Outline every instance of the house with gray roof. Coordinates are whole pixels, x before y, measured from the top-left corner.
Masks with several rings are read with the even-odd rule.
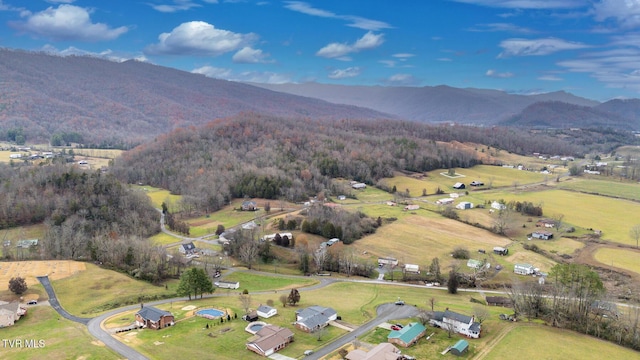
[[[254,337],[250,338],[248,343],[246,343],[247,349],[256,353],[262,356],[269,356],[285,347],[294,340],[294,334],[291,330],[273,325],[265,325],[258,331]]]
[[[295,327],[303,331],[311,333],[327,326],[332,321],[337,320],[337,313],[334,309],[320,306],[313,306],[296,311],[296,318]]]
[[[408,347],[416,343],[421,338],[425,336],[426,332],[426,327],[420,323],[416,322],[413,322],[398,330],[392,330],[388,336],[387,339],[388,342],[394,344],[404,347]]]
[[[257,310],[257,315],[263,318],[269,318],[276,315],[277,313],[277,309],[273,307],[266,305],[260,305]]]
[[[431,325],[448,330],[450,329],[455,332],[471,338],[479,338],[481,333],[481,324],[475,321],[474,316],[468,316],[447,310],[443,312],[436,311],[430,321]]]
[[[26,314],[27,310],[20,306],[19,302],[14,302],[8,303],[4,302],[0,302],[0,328],[14,325],[20,318]]]
[[[174,320],[174,316],[169,312],[162,310],[156,308],[151,306],[144,306],[135,314],[136,325],[141,327],[158,330],[175,324]]]

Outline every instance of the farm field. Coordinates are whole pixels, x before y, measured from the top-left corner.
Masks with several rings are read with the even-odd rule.
[[[86,269],[85,263],[67,260],[53,260],[49,261],[22,261],[0,262],[0,291],[4,290],[8,290],[8,282],[13,277],[24,277],[29,287],[39,283],[36,277],[39,276],[49,275],[49,277],[52,281],[61,279],[75,275],[82,272]]]
[[[37,346],[39,340],[44,340],[44,347],[32,348],[18,347],[10,348],[8,344],[0,349],[2,359],[18,360],[43,359],[86,359],[115,360],[120,358],[117,354],[92,337],[84,325],[72,322],[61,317],[50,306],[35,306],[28,308],[28,313],[13,326],[1,329],[2,339],[13,340],[17,339],[35,341]]]
[[[504,199],[508,201],[528,201],[534,204],[541,204],[545,215],[550,218],[556,214],[564,214],[564,224],[578,227],[589,228],[603,231],[602,238],[614,242],[631,245],[635,245],[629,235],[629,229],[637,220],[636,214],[640,213],[640,204],[636,202],[562,190],[552,189],[553,190],[512,193],[506,192],[487,193],[475,195],[486,200],[497,199]],[[600,212],[596,209],[608,209]],[[594,211],[587,210],[594,209]]]
[[[158,245],[166,245],[175,243],[180,242],[180,239],[165,233],[161,232],[157,234],[149,238],[149,239],[153,244]]]
[[[510,243],[510,240],[487,231],[457,221],[444,218],[431,212],[424,211],[417,215],[409,215],[379,229],[375,233],[353,243],[357,253],[368,252],[372,257],[372,261],[376,261],[374,257],[395,257],[402,263],[409,263],[423,265],[429,264],[434,257],[439,257],[443,268],[448,264],[451,252],[457,247],[465,247],[472,251],[480,248],[491,249],[495,246],[505,246]]]
[[[516,326],[490,351],[484,359],[489,360],[524,358],[547,359],[600,359],[604,357],[610,359],[640,359],[640,353],[617,345],[567,330],[562,330],[546,326]]]
[[[594,194],[598,194],[606,196],[623,198],[626,199],[640,201],[640,184],[636,183],[622,182],[611,180],[605,180],[572,178],[572,181],[565,181],[558,184],[558,188]]]
[[[563,237],[558,239],[554,238],[553,240],[549,241],[536,241],[535,244],[540,248],[549,252],[560,255],[565,254],[571,255],[577,250],[581,249],[585,246],[582,242],[569,238]]]
[[[602,264],[606,267],[612,266],[618,268],[628,270],[640,275],[640,262],[637,261],[640,256],[640,251],[633,249],[612,248],[608,247],[604,247],[597,250],[594,254],[594,259]]]
[[[94,316],[111,309],[140,302],[140,296],[143,295],[149,299],[175,296],[175,290],[177,286],[177,280],[172,280],[167,283],[168,289],[163,286],[155,286],[147,282],[136,280],[124,274],[104,269],[89,263],[80,263],[86,266],[86,270],[64,279],[52,281],[54,289],[62,307],[70,313],[82,317]]]

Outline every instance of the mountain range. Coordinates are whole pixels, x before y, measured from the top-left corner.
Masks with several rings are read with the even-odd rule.
[[[208,78],[202,75],[132,60],[119,63],[92,57],[73,56],[63,57],[42,53],[0,49],[0,130],[22,127],[30,141],[47,140],[55,133],[79,132],[87,142],[114,141],[139,143],[178,128],[200,125],[216,119],[233,116],[244,111],[291,118],[336,119],[344,118],[373,119],[390,118],[432,123],[454,122],[460,124],[535,127],[608,127],[640,131],[640,99],[614,100],[603,103],[579,97],[566,92],[557,92],[533,95],[520,95],[494,90],[440,86],[410,87],[348,86],[313,83],[295,84],[249,84]]]

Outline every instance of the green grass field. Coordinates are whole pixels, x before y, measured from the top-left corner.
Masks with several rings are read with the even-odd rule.
[[[162,189],[144,185],[129,185],[134,189],[144,191],[151,200],[152,204],[157,208],[161,208],[161,203],[165,202],[169,208],[170,211],[174,212],[177,209],[173,209],[178,205],[176,205],[181,198],[181,196],[179,195],[172,194],[167,190]]]
[[[612,266],[632,271],[640,275],[640,262],[637,261],[640,256],[640,252],[638,250],[628,249],[606,248],[601,248],[596,251],[594,255],[594,259],[606,266]]]
[[[113,271],[102,269],[95,265],[87,263],[86,270],[70,277],[52,282],[58,298],[63,308],[72,314],[83,317],[94,316],[111,309],[130,304],[140,303],[139,298],[142,294],[149,297],[175,296],[175,290],[177,286],[177,280],[169,281],[167,290],[164,286],[155,286],[143,281],[136,280],[126,275]]]
[[[225,278],[225,281],[236,281],[240,282],[240,289],[237,291],[247,290],[251,293],[252,292],[268,290],[279,290],[304,287],[317,283],[317,280],[309,278],[310,279],[291,278],[275,276],[259,275],[241,271],[236,271]],[[215,291],[225,292],[225,289],[218,289]],[[266,267],[273,268],[268,265],[263,265]]]
[[[3,347],[4,343],[0,343],[0,358],[10,360],[51,359],[95,359],[99,360],[120,359],[118,355],[91,336],[84,325],[72,322],[61,317],[50,306],[35,306],[28,309],[27,315],[23,317],[13,326],[0,329],[1,338],[7,341],[7,345]],[[44,347],[35,348],[17,347],[11,348],[8,343],[9,340],[13,341],[18,340],[35,340],[36,344],[40,344],[39,340],[44,341]]]
[[[618,197],[626,199],[640,201],[640,184],[636,183],[622,182],[611,180],[584,179],[576,178],[571,181],[561,182],[558,186],[559,188],[564,189],[578,191],[587,193],[604,195],[605,196]]]
[[[477,194],[476,197],[483,198],[487,200],[498,199],[521,201],[528,201],[542,206],[545,216],[552,216],[556,214],[563,214],[565,223],[580,227],[601,230],[603,239],[624,244],[636,245],[629,236],[629,229],[637,220],[637,215],[640,211],[640,204],[626,200],[610,198],[576,192],[552,189],[552,190],[512,193],[504,191],[500,192]]]
[[[161,232],[157,234],[149,238],[149,239],[153,244],[160,245],[166,245],[174,243],[180,242],[180,239],[162,232]]]
[[[566,330],[543,326],[518,326],[509,332],[488,354],[484,359],[488,360],[511,359],[586,359],[640,359],[640,353],[603,341],[591,337]]]

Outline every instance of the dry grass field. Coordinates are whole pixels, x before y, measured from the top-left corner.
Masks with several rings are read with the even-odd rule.
[[[613,266],[614,268],[618,268],[634,272],[638,275],[640,275],[640,262],[638,262],[638,258],[640,258],[640,251],[635,249],[614,248],[606,247],[601,247],[593,255],[594,259],[607,267]]]
[[[51,280],[59,280],[79,273],[86,270],[85,263],[67,260],[52,260],[50,261],[26,261],[0,262],[0,290],[8,290],[8,282],[13,277],[24,277],[29,286],[39,283],[36,277],[41,276],[48,275]]]
[[[357,254],[365,252],[374,259],[379,256],[384,257],[395,257],[403,263],[409,263],[425,265],[430,263],[434,257],[439,257],[444,267],[447,263],[451,252],[457,247],[465,247],[473,252],[479,249],[491,249],[495,246],[505,246],[511,242],[510,240],[487,231],[452,220],[443,218],[437,214],[425,211],[417,215],[409,215],[379,229],[376,233],[354,243]]]

